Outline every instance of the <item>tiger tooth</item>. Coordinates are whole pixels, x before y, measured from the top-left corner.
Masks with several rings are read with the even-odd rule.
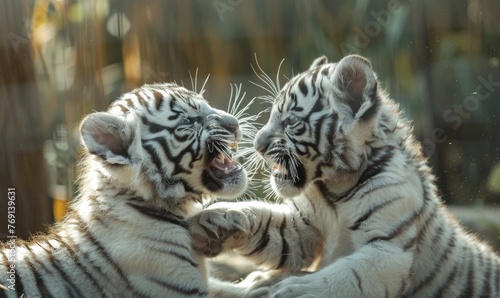
[[[226,173],[224,174],[229,174],[229,172],[228,168],[225,168],[224,172]]]
[[[289,174],[289,170],[285,167],[282,166],[278,164],[274,164],[273,169],[274,170],[282,174],[283,175],[287,175]]]

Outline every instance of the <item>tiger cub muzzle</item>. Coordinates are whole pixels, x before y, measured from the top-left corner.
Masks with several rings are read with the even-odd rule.
[[[254,147],[264,159],[270,168],[271,176],[271,183],[276,186],[281,190],[287,187],[298,188],[303,187],[306,181],[306,171],[304,165],[296,153],[292,149],[288,148],[285,140],[274,135],[279,131],[274,131],[267,128],[264,128],[258,132],[254,142]]]
[[[206,187],[213,192],[217,192],[225,188],[242,184],[246,185],[246,181],[242,165],[233,158],[232,150],[236,150],[241,137],[241,131],[237,119],[230,115],[222,112],[212,116],[216,123],[208,125],[210,135],[206,142],[207,151],[206,156],[206,167],[203,173],[203,182]]]
[[[269,162],[272,166],[272,174],[274,178],[283,181],[288,181],[294,184],[299,184],[305,180],[305,170],[303,164],[296,158],[291,150],[284,148],[274,148],[267,153]]]

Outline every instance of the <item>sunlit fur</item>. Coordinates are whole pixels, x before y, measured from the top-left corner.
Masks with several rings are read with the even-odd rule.
[[[308,70],[295,76],[278,92],[269,77],[260,74],[264,79],[262,84],[275,97],[268,123],[258,132],[255,141],[255,148],[263,158],[266,171],[271,174],[272,190],[285,201],[280,205],[261,202],[217,203],[202,211],[215,220],[220,213],[229,221],[238,221],[233,225],[239,232],[224,243],[225,247],[251,259],[269,271],[250,276],[244,283],[253,287],[263,286],[276,279],[283,279],[271,287],[274,297],[500,297],[500,260],[490,247],[464,231],[442,203],[435,185],[435,179],[421,152],[421,147],[413,136],[411,124],[401,116],[398,107],[380,87],[370,62],[362,57],[353,54],[336,63],[328,63],[325,57],[317,58]],[[313,272],[308,274],[298,274],[305,270]],[[232,230],[229,223],[223,229]],[[292,174],[294,165],[298,171]]]
[[[202,173],[207,169],[211,157],[219,151],[229,157],[228,145],[245,139],[240,138],[247,128],[252,129],[252,125],[246,122],[253,118],[245,114],[245,107],[233,107],[232,111],[242,118],[242,126],[238,129],[238,120],[225,112],[212,108],[201,95],[174,84],[155,84],[144,86],[124,94],[110,106],[109,111],[92,113],[83,120],[80,128],[84,150],[78,198],[73,202],[65,219],[51,228],[47,234],[34,237],[30,242],[16,241],[15,248],[16,258],[9,260],[11,251],[8,243],[0,253],[1,280],[0,296],[17,297],[23,294],[27,297],[172,297],[209,296],[209,291],[237,293],[242,293],[230,284],[215,281],[208,286],[204,257],[198,255],[192,249],[189,219],[202,208],[202,203],[219,196],[229,198],[238,197],[246,191],[247,174],[244,170],[224,180],[218,185],[207,185]],[[11,264],[15,266],[14,284],[7,281]],[[241,103],[239,87],[233,86],[235,103]],[[4,293],[4,287],[12,289]]]

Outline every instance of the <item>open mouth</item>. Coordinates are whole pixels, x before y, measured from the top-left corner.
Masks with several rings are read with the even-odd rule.
[[[303,164],[299,161],[285,157],[281,157],[273,162],[271,172],[274,179],[281,182],[286,183],[290,183],[295,186],[299,186],[305,184],[306,174],[305,169]]]
[[[210,177],[213,183],[214,183],[220,188],[224,186],[224,181],[240,173],[243,168],[241,164],[232,158],[232,154],[230,149],[237,150],[237,143],[235,142],[229,144],[218,142],[213,142],[209,144],[209,148],[215,148],[210,153],[208,159],[209,162],[206,171]]]
[[[290,175],[290,171],[284,166],[280,164],[276,163],[273,166],[273,170],[272,172],[273,176],[284,180],[292,179],[292,176]]]
[[[247,178],[243,166],[233,158],[231,151],[237,148],[237,142],[215,141],[210,141],[206,144],[208,146],[205,157],[205,167],[201,174],[201,181],[204,188],[217,196],[217,198],[234,198],[239,196],[246,190],[247,182]]]

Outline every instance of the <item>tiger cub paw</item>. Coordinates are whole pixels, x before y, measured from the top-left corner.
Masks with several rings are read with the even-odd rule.
[[[202,211],[189,219],[189,227],[193,241],[193,247],[195,251],[209,257],[214,257],[223,251],[237,247],[243,244],[247,238],[251,228],[251,221],[253,217],[244,211],[225,208],[211,208]]]

